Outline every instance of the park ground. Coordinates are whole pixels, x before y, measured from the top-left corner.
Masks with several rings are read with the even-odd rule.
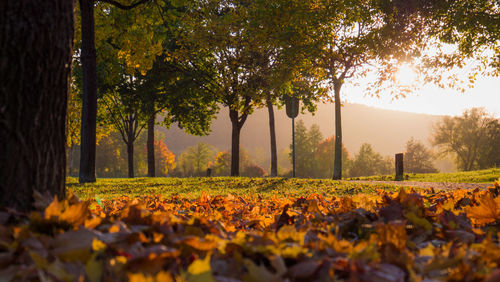
[[[0,209],[0,276],[2,281],[315,281],[500,281],[500,169],[456,174],[409,175],[408,180],[394,184],[386,176],[383,181],[367,180],[346,180],[230,177],[99,179],[96,183],[80,185],[75,178],[68,178],[68,194],[66,199],[53,199],[43,195],[35,195],[37,210],[28,214]],[[433,185],[453,182],[452,188],[430,189]],[[482,189],[466,188],[472,182]]]
[[[448,189],[484,188],[491,184],[500,177],[500,168],[466,172],[421,174],[407,174],[406,180],[398,182],[390,181],[395,177],[390,175],[365,177],[339,181],[327,179],[255,178],[238,177],[234,178],[227,177],[169,178],[103,178],[92,184],[79,184],[76,178],[68,178],[67,187],[82,199],[89,199],[96,198],[109,199],[121,196],[127,196],[131,197],[147,195],[160,195],[164,196],[181,195],[186,198],[198,198],[203,192],[211,196],[232,194],[240,195],[283,196],[307,196],[311,194],[335,195],[337,196],[374,193],[378,190],[397,191],[402,187]]]

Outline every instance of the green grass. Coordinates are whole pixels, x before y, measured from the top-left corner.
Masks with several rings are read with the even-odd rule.
[[[404,179],[408,181],[427,182],[442,182],[465,183],[492,183],[500,178],[500,167],[491,169],[472,171],[467,172],[445,173],[414,174],[404,174],[408,177]],[[349,179],[370,180],[394,180],[394,175],[385,175],[381,176],[376,176],[353,178]]]
[[[282,196],[305,196],[314,193],[338,196],[361,193],[372,193],[379,189],[391,191],[399,190],[399,186],[379,183],[368,184],[356,183],[345,181],[336,181],[325,179],[299,179],[277,178],[216,177],[208,178],[201,177],[191,178],[110,178],[98,179],[96,183],[84,184],[79,184],[76,178],[68,177],[66,186],[82,199],[95,198],[108,199],[126,195],[132,197],[151,194],[159,194],[165,196],[179,195],[189,198],[198,198],[203,191],[210,195],[226,195],[230,193],[236,195],[259,195],[263,197]],[[468,172],[450,173],[416,174],[408,174],[408,181],[429,182],[483,183],[492,183],[500,177],[500,168]],[[376,176],[355,178],[361,180],[393,180],[394,176]]]
[[[109,199],[125,195],[132,197],[150,194],[160,194],[164,196],[180,195],[189,198],[198,198],[204,190],[209,195],[226,195],[230,193],[236,195],[260,195],[265,198],[274,196],[306,196],[313,193],[332,195],[345,195],[363,193],[372,193],[379,189],[391,191],[399,190],[398,186],[386,184],[364,184],[323,179],[298,179],[276,178],[250,178],[242,177],[232,178],[228,177],[196,178],[118,178],[98,179],[96,183],[86,184],[78,184],[77,179],[69,177],[66,186],[82,199],[95,198]]]

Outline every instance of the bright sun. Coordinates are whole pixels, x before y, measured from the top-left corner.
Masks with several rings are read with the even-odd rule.
[[[412,66],[406,64],[402,65],[401,65],[396,73],[396,77],[397,81],[403,85],[407,85],[408,86],[414,84],[417,79],[417,75],[415,71]]]

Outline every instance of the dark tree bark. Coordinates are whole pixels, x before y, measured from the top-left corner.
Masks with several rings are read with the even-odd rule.
[[[0,205],[7,206],[24,211],[32,210],[34,191],[56,195],[60,198],[65,197],[66,145],[66,115],[72,52],[73,32],[73,1],[61,0],[27,1],[5,0],[0,2],[0,98]]]
[[[81,32],[82,36],[81,45],[81,56],[83,79],[82,111],[81,128],[81,149],[79,179],[79,183],[96,182],[95,168],[96,148],[96,132],[97,110],[97,78],[96,61],[95,36],[94,4],[95,0],[79,0],[81,16]],[[129,10],[145,3],[150,2],[150,0],[139,0],[129,5],[125,5],[113,0],[100,0],[106,2],[115,6],[123,10]]]
[[[127,149],[128,167],[128,177],[130,178],[134,178],[134,142],[130,142],[125,145],[127,145]]]
[[[240,117],[238,111],[230,110],[229,112],[230,118],[232,125],[231,151],[231,176],[239,176],[240,174],[239,167],[240,169],[239,163],[240,135],[241,129],[248,115],[244,114]]]
[[[96,131],[97,109],[97,81],[96,58],[96,53],[94,35],[94,0],[79,0],[81,15],[81,33],[82,35],[81,58],[83,78],[82,112],[81,127],[81,142],[79,180],[80,183],[95,182],[96,180],[95,166],[96,150]]]
[[[148,126],[147,124],[148,129],[147,138],[147,153],[148,173],[148,177],[155,177],[155,161],[154,140],[154,132],[155,118],[155,114],[153,114],[148,121]]]
[[[334,160],[334,165],[333,180],[340,180],[342,177],[342,134],[341,111],[341,105],[340,96],[341,82],[338,78],[334,82],[335,107],[335,146],[334,153],[335,151]]]
[[[270,175],[273,177],[277,176],[277,147],[276,143],[275,122],[273,106],[273,105],[270,99],[267,99],[267,105],[269,117],[270,138],[271,158],[271,171]]]

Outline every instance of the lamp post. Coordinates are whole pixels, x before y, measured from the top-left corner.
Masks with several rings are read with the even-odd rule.
[[[294,126],[294,119],[298,116],[299,106],[299,102],[298,98],[294,97],[287,96],[285,99],[286,112],[288,117],[292,119],[292,177],[295,177],[295,145]]]

